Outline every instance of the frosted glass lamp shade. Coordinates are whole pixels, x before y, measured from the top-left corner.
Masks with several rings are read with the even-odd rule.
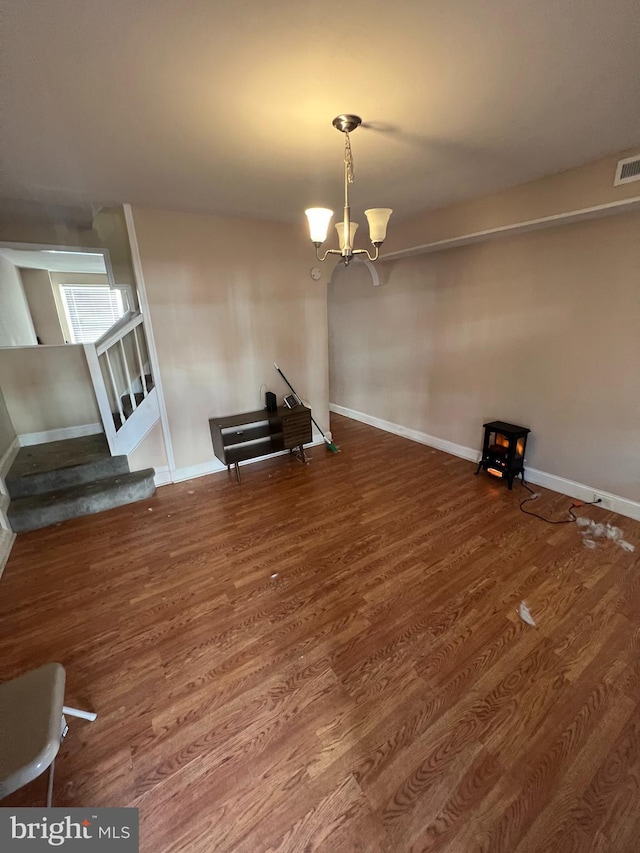
[[[313,243],[320,244],[326,240],[330,220],[333,215],[333,211],[329,209],[319,208],[310,208],[305,211],[309,224],[310,236]]]
[[[385,240],[388,221],[393,211],[388,208],[377,208],[365,210],[365,214],[369,223],[370,241],[375,244],[380,244]]]
[[[335,225],[338,235],[339,243],[339,247],[341,252],[343,251],[345,242],[344,239],[344,222],[340,222]],[[349,242],[352,249],[353,247],[355,238],[355,234],[359,226],[358,223],[350,222],[350,238]]]

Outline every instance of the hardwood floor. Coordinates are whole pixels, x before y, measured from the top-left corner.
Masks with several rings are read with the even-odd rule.
[[[163,488],[148,501],[19,536],[0,584],[0,680],[53,659],[67,668],[67,703],[98,711],[95,724],[73,721],[56,767],[55,805],[126,805],[140,808],[141,850],[150,853],[232,851],[414,851],[532,853],[637,852],[640,832],[640,569],[638,557],[607,541],[587,551],[574,524],[549,526],[518,511],[524,491],[474,474],[473,464],[336,416],[332,424],[339,456],[314,447],[309,466],[285,457],[244,467],[241,485],[225,473]],[[627,540],[640,548],[640,524],[590,507],[579,514],[621,525]],[[540,490],[536,510],[565,518],[570,499]],[[2,804],[40,805],[44,800],[45,776]],[[521,600],[527,600],[537,627],[526,625],[516,611]]]

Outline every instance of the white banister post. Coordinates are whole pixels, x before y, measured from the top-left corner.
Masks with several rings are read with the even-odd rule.
[[[111,364],[108,349],[104,353],[112,385],[112,389],[115,397],[121,422],[121,426],[124,425],[126,418],[125,418],[120,395],[117,388]]]
[[[111,453],[115,455],[116,441],[116,431],[111,406],[95,346],[92,344],[84,344],[83,347],[103,425],[104,430]]]
[[[141,326],[136,326],[133,331],[134,335],[140,373],[143,393],[145,397],[148,395],[148,391],[146,378],[138,337],[138,330]]]
[[[122,337],[119,342],[125,373],[127,385],[128,393],[132,409],[132,412],[135,411],[137,405],[135,400],[135,396],[132,392],[130,371],[129,370],[127,357]]]

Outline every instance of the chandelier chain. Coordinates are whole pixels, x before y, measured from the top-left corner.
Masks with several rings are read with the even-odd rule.
[[[354,178],[353,157],[351,148],[349,132],[345,130],[345,164],[347,172],[347,179],[350,184],[354,182]]]

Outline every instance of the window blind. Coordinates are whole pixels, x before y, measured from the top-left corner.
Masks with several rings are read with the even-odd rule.
[[[61,285],[60,289],[72,343],[92,343],[102,336],[124,313],[123,300],[120,290],[110,288],[106,285]]]

